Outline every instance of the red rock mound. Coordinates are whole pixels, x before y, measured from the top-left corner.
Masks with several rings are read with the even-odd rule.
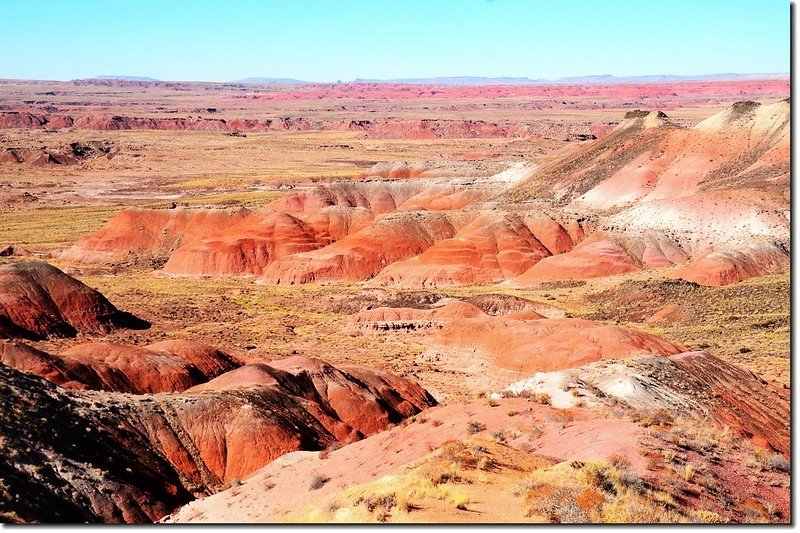
[[[754,250],[725,251],[713,252],[694,260],[670,273],[670,277],[685,279],[702,285],[719,286],[739,282],[753,277],[784,272],[789,268],[790,260],[789,254],[781,249],[767,247]]]
[[[517,320],[536,320],[546,318],[546,317],[539,313],[532,310],[528,309],[520,311],[507,315],[509,318]]]
[[[74,337],[78,331],[90,333],[107,333],[120,328],[144,328],[150,325],[128,313],[120,312],[101,294],[49,264],[38,261],[24,261],[0,267],[0,336],[26,338],[36,340],[51,337]]]
[[[619,244],[601,235],[597,234],[587,238],[569,252],[563,254],[545,258],[538,262],[521,275],[513,279],[511,283],[516,286],[528,286],[547,281],[574,279],[586,279],[602,277],[635,271],[641,268],[635,259]]]
[[[655,312],[644,320],[645,323],[666,324],[671,324],[684,322],[688,320],[688,316],[681,308],[678,304],[670,304]]]
[[[232,479],[240,479],[284,454],[299,450],[319,450],[336,443],[349,443],[388,428],[407,417],[435,404],[433,398],[418,385],[392,375],[357,367],[336,368],[321,361],[302,357],[294,357],[269,363],[248,365],[227,373],[182,395],[163,396],[164,406],[171,405],[169,417],[143,417],[139,423],[175,465],[189,477],[205,485],[217,486]],[[174,429],[164,432],[165,421]],[[189,442],[180,436],[184,433],[191,437]]]
[[[395,330],[410,331],[441,328],[450,321],[460,318],[474,318],[485,314],[477,307],[466,302],[456,301],[442,306],[429,309],[381,307],[359,312],[352,319],[353,326],[359,330],[372,331],[384,331]]]
[[[355,281],[369,279],[388,264],[417,255],[430,247],[434,242],[451,237],[457,232],[449,216],[436,212],[390,213],[359,232],[351,234],[324,248],[310,252],[296,254],[270,264],[264,271],[263,281],[280,284],[294,284],[338,280]]]
[[[66,389],[81,390],[101,390],[139,394],[163,392],[180,391],[237,367],[239,363],[226,354],[210,347],[189,341],[168,340],[145,347],[107,343],[94,343],[75,346],[60,355],[52,355],[18,342],[0,341],[0,362],[14,369],[40,376]]]
[[[94,392],[66,393],[50,383],[0,364],[0,438],[11,461],[0,460],[6,490],[21,497],[0,499],[0,512],[24,521],[141,523],[154,521],[196,496],[208,495],[235,480],[239,480],[286,453],[302,450],[319,450],[383,430],[436,403],[422,388],[404,379],[360,368],[336,369],[320,361],[294,358],[269,365],[256,365],[232,372],[227,385],[191,394],[165,394],[138,396]],[[256,375],[278,375],[278,385]],[[235,383],[259,382],[248,388],[229,387]]]
[[[70,348],[58,356],[66,367],[90,389],[143,394],[165,392],[180,392],[234,368],[239,365],[231,357],[215,349],[189,341],[166,341],[149,346],[141,347],[103,342],[78,345]]]
[[[467,180],[463,183],[455,183],[451,180],[405,180],[403,181],[343,181],[318,186],[309,191],[281,198],[269,204],[270,208],[280,212],[299,213],[315,213],[324,208],[332,206],[365,208],[377,214],[389,213],[394,211],[433,210],[449,210],[460,209],[468,204],[485,196],[486,191],[476,187],[470,187],[475,180]]]
[[[244,210],[234,212],[219,210],[144,210],[137,209],[123,211],[110,220],[103,228],[82,238],[74,245],[63,252],[61,258],[67,261],[93,263],[113,262],[144,257],[165,258],[179,246],[194,242],[205,236],[233,227],[243,219],[249,212]]]
[[[202,237],[180,247],[172,253],[162,271],[173,274],[218,276],[250,274],[259,276],[268,264],[294,254],[318,249],[366,226],[374,219],[371,212],[361,208],[352,209],[332,206],[310,215],[297,216],[265,210],[253,212],[234,225]]]
[[[417,163],[409,163],[405,161],[398,161],[390,163],[380,163],[375,165],[367,171],[355,176],[354,179],[367,179],[372,178],[395,179],[404,179],[413,177],[417,177],[424,173],[427,169],[424,165]]]
[[[14,256],[21,257],[28,256],[32,255],[30,251],[23,247],[16,245],[12,244],[0,249],[0,257],[5,257]]]
[[[76,389],[88,389],[86,385],[80,382],[80,377],[71,371],[60,358],[39,350],[20,342],[4,340],[0,342],[0,363],[25,373],[34,374],[65,388]]]
[[[663,113],[630,111],[617,128],[599,141],[577,151],[572,155],[550,166],[517,187],[510,195],[518,199],[552,195],[601,208],[619,206],[635,202],[689,196],[704,190],[723,188],[768,187],[777,180],[785,180],[789,171],[789,101],[784,100],[764,106],[756,102],[739,102],[691,128],[683,128],[673,124]]]
[[[231,356],[211,346],[183,339],[170,339],[146,345],[147,350],[166,353],[181,358],[195,367],[208,378],[213,378],[240,366],[240,362]]]
[[[612,133],[537,171],[507,192],[507,199],[520,200],[548,198],[575,209],[616,210],[605,222],[609,237],[636,261],[629,261],[620,250],[597,251],[609,259],[604,266],[597,266],[590,256],[562,265],[570,257],[543,260],[531,270],[532,278],[556,279],[556,271],[564,269],[564,278],[603,275],[624,272],[643,266],[658,267],[693,261],[675,275],[706,285],[722,285],[785,269],[789,237],[788,205],[785,191],[789,184],[790,108],[788,99],[773,103],[739,102],[688,129],[671,122],[663,113],[631,111]],[[585,262],[587,272],[569,273]],[[770,249],[755,253],[754,248]]]
[[[309,376],[322,400],[330,406],[341,420],[365,435],[371,435],[404,418],[410,416],[436,403],[432,396],[417,384],[390,374],[359,366],[342,366],[337,369],[322,361],[298,356],[270,363],[273,367],[284,370],[299,378]]]
[[[191,243],[182,246],[172,253],[163,268],[164,272],[180,274],[220,275],[243,274],[259,275],[266,265],[275,260],[295,253],[317,249],[321,246],[313,229],[302,221],[289,215],[270,212],[261,212],[247,217],[238,223],[222,231],[214,232]]]
[[[17,497],[0,497],[0,512],[5,520],[44,523],[150,523],[194,498],[183,477],[142,434],[142,426],[137,426],[127,406],[138,403],[130,397],[109,398],[91,393],[69,393],[38,377],[22,373],[0,363],[0,438],[4,444],[0,464],[5,490]]]
[[[522,398],[501,398],[492,407],[485,401],[456,402],[426,410],[414,423],[389,430],[334,451],[323,459],[316,454],[295,455],[290,462],[275,461],[250,476],[243,485],[191,503],[168,518],[166,522],[227,522],[270,523],[286,521],[287,514],[296,513],[317,499],[341,501],[341,490],[409,471],[436,448],[469,438],[486,438],[495,433],[509,436],[503,445],[506,449],[533,449],[536,453],[561,461],[606,461],[615,455],[628,457],[636,472],[644,472],[644,461],[638,449],[642,438],[642,427],[630,421],[606,417],[601,418],[587,410],[576,409],[566,412]],[[318,475],[331,480],[322,487],[315,487],[309,482]],[[508,498],[514,498],[512,492],[519,484],[518,477],[516,483],[505,483]],[[465,520],[474,521],[482,517],[463,516]],[[452,514],[436,514],[438,521]],[[516,414],[512,418],[503,414],[513,410]],[[494,485],[489,485],[486,490],[500,490]],[[482,428],[476,435],[474,427]],[[530,427],[538,428],[533,434]]]
[[[558,318],[563,317],[563,311],[558,308],[516,296],[504,294],[480,294],[465,299],[464,301],[476,306],[487,314],[495,316],[500,315],[508,315],[530,310],[549,318]]]
[[[99,230],[84,237],[60,255],[64,260],[86,263],[128,261],[138,262],[150,260],[165,261],[164,271],[171,274],[220,276],[224,275],[261,274],[265,266],[271,262],[295,253],[318,249],[350,233],[361,229],[372,221],[374,215],[368,210],[330,207],[308,215],[301,214],[297,216],[268,209],[256,211],[188,210],[129,210],[120,213]]]
[[[434,362],[447,368],[466,369],[474,363],[486,362],[481,368],[488,372],[494,367],[527,374],[575,367],[603,359],[624,358],[645,354],[671,355],[685,351],[683,348],[653,335],[629,329],[581,319],[534,319],[524,315],[519,317],[482,317],[452,321],[436,334],[429,349],[422,356],[423,361]]]
[[[790,398],[789,391],[769,384],[754,374],[739,367],[725,362],[714,356],[705,352],[687,352],[669,358],[676,366],[690,375],[714,398],[711,404],[711,415],[721,425],[736,428],[762,446],[769,446],[787,457],[791,454],[790,433]]]
[[[480,216],[459,230],[454,237],[436,243],[420,255],[388,266],[375,279],[376,285],[435,286],[457,284],[492,283],[518,276],[546,257],[569,250],[574,244],[568,231],[555,220],[545,217],[521,216],[511,213],[490,212]]]

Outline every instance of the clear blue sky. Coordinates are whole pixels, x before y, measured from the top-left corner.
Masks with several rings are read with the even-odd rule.
[[[522,76],[553,79],[565,76],[612,74],[619,76],[655,74],[760,73],[789,71],[789,1],[785,0],[278,0],[0,0],[0,78],[69,79],[108,75],[136,75],[168,80],[228,81],[250,76],[289,77],[313,81],[466,75],[481,76]]]

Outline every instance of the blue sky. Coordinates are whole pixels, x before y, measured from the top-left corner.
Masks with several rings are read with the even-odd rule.
[[[289,77],[313,81],[466,75],[481,76],[522,76],[552,79],[567,76],[610,74],[621,76],[656,74],[760,73],[789,71],[789,0],[314,0],[59,0],[0,0],[0,78],[69,79],[108,75],[136,75],[168,80],[228,81],[250,76]]]

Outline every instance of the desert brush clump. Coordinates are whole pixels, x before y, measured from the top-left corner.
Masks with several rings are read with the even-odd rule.
[[[480,422],[474,421],[470,421],[468,424],[468,433],[471,435],[486,430],[486,425]]]
[[[757,468],[764,471],[774,471],[788,473],[791,471],[791,464],[785,457],[780,454],[774,453],[760,447],[753,447],[753,457],[754,461],[751,463]]]
[[[466,510],[470,500],[467,494],[461,491],[454,491],[450,496],[450,501],[456,509],[462,510]]]
[[[330,478],[320,474],[318,474],[313,477],[309,487],[312,490],[317,490],[321,488],[330,481]]]
[[[545,520],[552,523],[645,523],[684,522],[689,520],[678,512],[674,501],[669,494],[649,486],[630,468],[630,462],[622,456],[612,457],[613,463],[596,461],[584,463],[576,462],[570,463],[564,462],[532,472],[520,485],[515,494],[523,497],[528,516]]]

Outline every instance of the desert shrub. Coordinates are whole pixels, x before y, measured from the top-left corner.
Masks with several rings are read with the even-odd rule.
[[[647,459],[645,468],[650,471],[658,470],[661,466],[661,459],[657,456],[648,456]]]
[[[489,453],[489,449],[484,446],[477,444],[472,447],[471,452],[473,455],[477,457],[485,455]]]
[[[578,479],[582,484],[601,489],[605,492],[612,492],[614,489],[613,485],[608,478],[606,465],[598,462],[588,462],[578,472]]]
[[[494,463],[490,458],[486,457],[481,457],[478,461],[476,467],[480,470],[484,471],[488,470],[494,466]]]
[[[635,472],[629,470],[627,466],[618,466],[608,465],[598,462],[588,462],[577,472],[578,480],[585,485],[596,488],[613,495],[620,495],[626,492],[642,493],[645,487],[643,482]],[[626,461],[618,461],[621,465]]]
[[[753,453],[757,464],[762,470],[768,470],[789,473],[791,470],[791,463],[780,454],[772,453],[768,452],[762,448],[755,448]]]
[[[341,506],[337,500],[332,500],[327,502],[324,508],[326,512],[330,513],[334,513],[339,510]]]
[[[664,449],[660,451],[662,456],[667,462],[671,463],[675,460],[677,456],[677,452],[675,450],[669,449]]]
[[[460,491],[456,491],[451,495],[450,500],[453,505],[456,509],[462,510],[466,510],[468,505],[470,501],[469,497],[464,493]]]
[[[310,490],[317,490],[323,487],[331,479],[321,474],[316,474],[312,479],[310,486]]]
[[[532,399],[538,403],[545,405],[551,405],[552,401],[550,395],[541,391],[540,393],[535,393]]]
[[[468,424],[468,433],[470,434],[474,434],[485,430],[486,429],[486,425],[482,423],[475,421],[470,421]]]
[[[529,479],[524,479],[519,485],[513,492],[514,496],[527,496],[529,492],[538,487],[544,486],[543,484],[537,481]]]
[[[590,515],[599,511],[602,505],[605,501],[605,498],[603,494],[594,488],[585,488],[576,495],[576,503],[581,510]]]
[[[505,430],[497,430],[492,433],[491,438],[492,440],[497,442],[500,443],[506,443],[507,439]]]
[[[609,458],[609,462],[613,467],[621,469],[627,469],[631,467],[631,463],[628,458],[620,454],[612,454]]]
[[[227,483],[223,486],[222,490],[224,490],[228,489],[242,485],[242,482],[237,478],[233,478]]]
[[[696,468],[691,462],[685,465],[683,473],[683,479],[687,482],[691,482],[696,472]]]
[[[436,486],[447,483],[456,483],[461,481],[461,477],[457,470],[451,465],[443,461],[434,461],[423,466],[420,472],[422,478],[425,479],[433,485]]]
[[[694,518],[701,523],[715,524],[720,523],[724,523],[725,521],[720,515],[714,512],[707,510],[698,510],[693,513]]]
[[[410,493],[406,491],[396,494],[396,500],[398,509],[405,512],[410,512],[418,507],[413,503]]]
[[[528,510],[529,515],[542,515],[547,518],[550,523],[590,523],[591,519],[588,513],[581,508],[578,503],[577,498],[580,491],[576,488],[560,487],[552,491],[548,494],[544,494],[537,498],[530,497],[526,497],[526,501],[530,502],[530,506]]]
[[[472,451],[471,452],[463,442],[451,442],[443,445],[439,457],[456,467],[462,469],[472,469],[476,467],[477,459]]]
[[[389,494],[377,495],[371,495],[364,498],[362,502],[369,512],[374,512],[376,509],[384,511],[389,511],[397,505],[396,493],[387,493]]]

